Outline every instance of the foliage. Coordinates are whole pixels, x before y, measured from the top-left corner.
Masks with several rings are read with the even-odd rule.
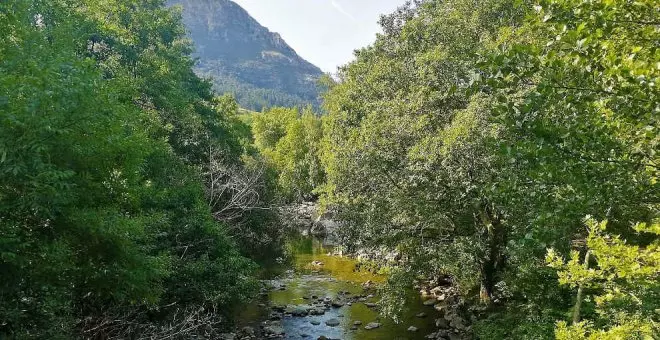
[[[574,289],[580,287],[586,288],[595,293],[585,299],[595,303],[595,311],[594,320],[581,321],[569,326],[563,321],[558,323],[556,334],[558,339],[599,339],[650,338],[659,331],[657,311],[659,307],[660,287],[660,237],[660,226],[657,222],[650,225],[644,223],[638,224],[633,228],[638,232],[650,233],[657,236],[651,244],[641,246],[629,244],[618,236],[605,235],[607,221],[598,222],[589,217],[586,221],[589,231],[586,241],[587,251],[597,264],[593,269],[589,263],[581,264],[579,251],[572,251],[570,259],[566,262],[550,248],[546,259],[549,266],[557,270],[560,284],[569,286]],[[593,327],[600,324],[601,330]]]
[[[356,60],[342,68],[338,80],[326,95],[324,103],[329,114],[325,123],[322,159],[328,179],[322,187],[324,204],[334,206],[352,228],[341,229],[343,242],[353,249],[380,244],[403,251],[408,274],[400,279],[444,273],[452,274],[459,289],[470,298],[479,290],[480,299],[491,308],[488,316],[474,325],[476,335],[498,334],[498,338],[550,338],[555,321],[571,308],[570,290],[554,285],[555,274],[547,270],[543,258],[548,247],[567,255],[574,241],[586,235],[580,221],[586,212],[610,221],[610,229],[641,245],[653,239],[632,233],[626,228],[635,221],[650,221],[658,214],[658,84],[657,9],[652,2],[551,0],[536,4],[525,1],[490,0],[477,3],[465,0],[441,1],[417,1],[382,19],[383,32],[373,45],[356,52]],[[511,328],[511,319],[523,320]]]
[[[209,145],[224,151],[227,162],[239,163],[243,148],[221,106],[214,106],[210,84],[194,76],[190,51],[178,13],[164,7],[162,1],[33,1],[0,3],[0,272],[0,338],[35,338],[110,337],[101,326],[109,319],[118,328],[144,332],[151,327],[131,328],[130,322],[146,323],[166,321],[174,305],[193,310],[204,307],[229,311],[233,304],[246,298],[255,288],[253,263],[240,254],[225,225],[215,221],[206,202],[201,171]],[[122,320],[123,315],[139,315],[143,319]]]
[[[280,194],[283,198],[294,201],[311,198],[315,189],[324,181],[324,174],[320,160],[319,147],[323,133],[321,119],[314,115],[310,106],[301,112],[296,108],[274,108],[253,117],[252,128],[255,146],[276,171],[278,177],[277,181]]]

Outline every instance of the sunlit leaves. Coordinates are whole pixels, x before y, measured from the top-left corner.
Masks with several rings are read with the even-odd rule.
[[[595,293],[593,297],[601,318],[611,320],[604,329],[598,329],[590,320],[568,326],[565,322],[558,322],[556,333],[557,339],[592,339],[649,338],[658,331],[657,316],[658,301],[656,299],[660,293],[660,243],[657,239],[650,244],[644,246],[630,245],[619,236],[611,235],[606,232],[607,221],[598,222],[589,217],[586,221],[589,231],[586,241],[586,247],[594,259],[595,265],[583,264],[579,253],[575,250],[566,262],[552,250],[548,251],[547,259],[548,265],[558,270],[559,284],[568,285],[574,288],[579,286],[591,288]],[[654,222],[648,227],[637,225],[635,229],[659,235],[658,223]]]

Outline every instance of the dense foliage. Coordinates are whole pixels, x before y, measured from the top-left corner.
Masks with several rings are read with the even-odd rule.
[[[98,338],[165,337],[187,327],[189,332],[210,332],[208,326],[220,322],[233,303],[245,299],[255,286],[252,262],[241,255],[230,235],[231,229],[212,215],[204,185],[210,150],[221,150],[224,164],[240,166],[243,149],[236,130],[212,96],[211,85],[195,76],[179,12],[165,8],[161,0],[109,1],[66,0],[48,1],[35,0],[0,2],[0,278],[0,338]],[[206,319],[185,318],[186,325],[168,321],[181,312]]]
[[[607,220],[599,223],[592,219],[588,219],[587,252],[581,264],[579,251],[571,252],[570,260],[565,263],[552,249],[548,253],[547,260],[550,266],[559,270],[559,282],[577,289],[579,299],[573,312],[575,322],[569,326],[563,321],[559,323],[556,334],[558,339],[606,339],[651,338],[657,329],[654,319],[660,305],[660,281],[656,279],[660,273],[660,239],[646,246],[629,245],[619,237],[605,234]],[[596,320],[580,321],[580,307],[582,290],[588,289],[596,293],[592,298],[596,304]],[[649,225],[642,223],[634,226],[635,231],[660,235],[660,223]],[[595,258],[598,266],[594,269],[590,268],[590,258]],[[596,329],[594,325],[611,325],[608,329]]]
[[[325,176],[320,159],[320,141],[323,135],[321,119],[314,114],[311,107],[307,107],[301,112],[296,108],[274,108],[253,116],[251,124],[254,137],[254,145],[265,158],[276,174],[280,197],[287,201],[297,201],[313,198],[314,194],[314,189],[322,184]]]
[[[609,220],[608,229],[640,247],[648,247],[658,235],[631,232],[630,226],[641,221],[649,222],[658,217],[658,136],[660,59],[658,21],[660,10],[654,1],[600,1],[554,0],[537,3],[516,0],[440,1],[427,0],[404,7],[380,20],[384,32],[372,45],[357,52],[355,61],[342,68],[339,80],[324,98],[329,115],[324,131],[323,158],[328,180],[322,188],[325,204],[335,206],[351,227],[343,229],[342,239],[352,249],[384,245],[400,250],[407,261],[395,278],[411,282],[414,278],[449,273],[466,297],[477,296],[490,310],[474,327],[475,335],[484,338],[551,338],[554,333],[555,321],[565,319],[575,304],[575,296],[567,286],[557,286],[557,274],[545,265],[546,248],[553,247],[557,254],[567,254],[573,249],[585,252],[582,240],[588,235],[581,221],[586,214]],[[582,308],[585,318],[595,317],[599,310],[592,299]],[[640,303],[647,304],[657,297],[658,285],[650,285]],[[620,326],[621,320],[599,318],[598,327]],[[646,324],[657,330],[657,313]],[[657,247],[650,247],[648,253],[657,255]],[[656,270],[649,279],[659,279]],[[608,261],[606,255],[594,261]]]
[[[312,108],[277,108],[246,114],[231,96],[214,97],[210,83],[196,77],[180,13],[157,0],[29,0],[0,3],[0,302],[0,338],[164,338],[180,334],[214,337],[236,303],[245,300],[255,287],[253,258],[269,257],[266,248],[281,243],[281,227],[272,212],[278,204],[317,198],[342,221],[338,236],[346,249],[388,248],[401,253],[401,265],[391,269],[391,289],[409,287],[418,279],[448,275],[463,296],[462,307],[473,307],[472,335],[485,339],[593,339],[654,338],[660,333],[660,254],[659,129],[660,105],[660,8],[655,0],[418,0],[381,19],[382,32],[374,44],[356,52],[356,60],[343,67],[336,82],[326,77],[325,117],[315,115]],[[383,300],[382,311],[396,314],[401,295],[395,290]]]

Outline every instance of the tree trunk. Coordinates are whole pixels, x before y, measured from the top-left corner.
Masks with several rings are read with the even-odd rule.
[[[480,298],[482,303],[487,304],[491,304],[495,285],[497,281],[497,277],[504,265],[504,258],[502,252],[502,248],[505,243],[506,239],[504,228],[498,216],[493,213],[492,209],[486,208],[482,216],[485,227],[485,234],[487,245],[487,249],[481,265],[481,281]]]
[[[580,312],[582,300],[583,290],[583,286],[581,283],[578,288],[576,304],[575,304],[573,312],[573,324],[577,324],[580,320]],[[587,250],[584,261],[583,265],[585,269],[588,269],[589,263],[590,252],[591,251]]]

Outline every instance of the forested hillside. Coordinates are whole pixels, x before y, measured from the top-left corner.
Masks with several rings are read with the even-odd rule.
[[[302,58],[290,47],[278,33],[271,32],[260,24],[237,4],[229,0],[169,0],[168,4],[182,6],[184,22],[195,47],[194,56],[199,59],[195,67],[199,75],[211,78],[217,93],[232,93],[242,107],[256,111],[275,106],[302,107],[309,105],[320,107],[320,90],[316,83],[323,73],[320,69]]]
[[[28,0],[0,2],[0,339],[246,339],[296,337],[314,329],[326,332],[342,327],[346,339],[402,338],[457,339],[657,339],[660,332],[660,123],[660,7],[656,0],[417,0],[380,19],[382,31],[373,44],[357,51],[354,60],[341,68],[337,79],[324,78],[323,116],[313,107],[274,107],[257,114],[240,108],[232,96],[216,96],[212,84],[195,76],[192,49],[178,7],[167,7],[164,0]],[[308,238],[290,238],[288,224],[304,214],[307,231],[318,228],[334,242],[330,250]],[[419,327],[402,328],[387,320],[415,322],[433,333],[422,334]],[[409,312],[411,299],[426,310]],[[276,279],[259,281],[278,269]],[[285,204],[299,216],[289,217]]]

